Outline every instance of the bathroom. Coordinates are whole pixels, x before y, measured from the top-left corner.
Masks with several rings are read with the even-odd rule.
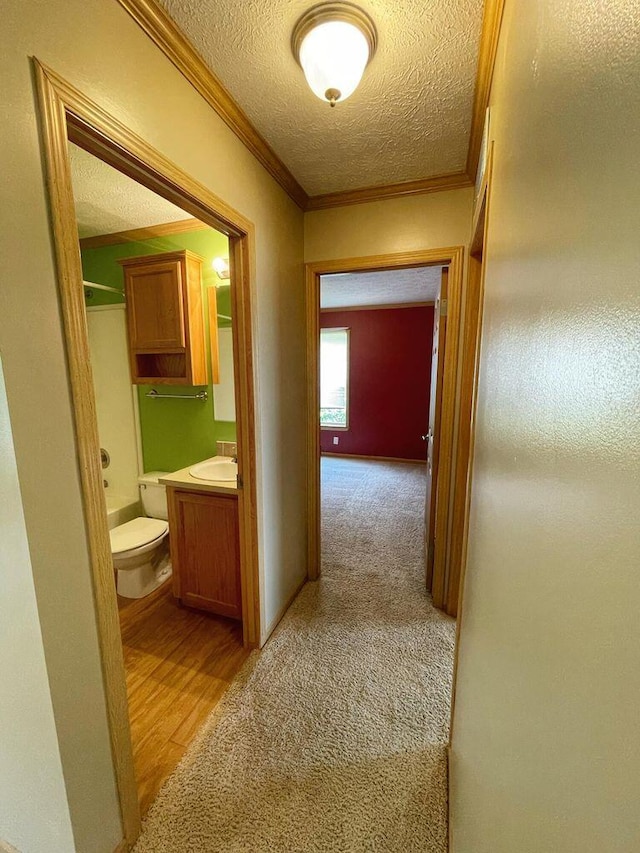
[[[107,519],[110,536],[128,692],[130,722],[140,806],[143,812],[248,654],[243,644],[237,468],[238,457],[229,238],[77,146],[69,145],[84,285],[84,297]]]

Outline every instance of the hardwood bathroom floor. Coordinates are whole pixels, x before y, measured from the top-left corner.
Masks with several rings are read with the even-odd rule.
[[[242,632],[240,624],[234,621],[178,607],[171,593],[171,580],[144,599],[134,600],[117,597],[124,654],[135,767],[141,811],[145,813],[165,780],[172,772],[200,727],[219,700],[249,654],[242,646]]]

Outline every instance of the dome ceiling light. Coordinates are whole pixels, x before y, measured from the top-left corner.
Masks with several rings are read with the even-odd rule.
[[[355,91],[369,62],[375,53],[377,42],[377,32],[371,17],[358,7],[348,2],[330,2],[317,5],[308,10],[297,22],[292,35],[292,49],[295,57],[301,66],[310,87],[317,96],[334,107],[338,100],[343,101]]]

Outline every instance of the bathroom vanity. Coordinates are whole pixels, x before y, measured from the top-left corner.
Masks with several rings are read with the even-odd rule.
[[[242,616],[239,539],[238,494],[236,481],[222,482],[199,480],[190,474],[190,468],[163,477],[161,481],[167,488],[171,557],[173,569],[173,589],[175,597],[184,605],[240,620]]]

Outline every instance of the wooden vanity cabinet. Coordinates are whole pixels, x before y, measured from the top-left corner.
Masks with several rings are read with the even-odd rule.
[[[202,289],[202,258],[187,250],[118,260],[124,270],[128,337],[132,380],[134,384],[170,384],[203,385],[208,383]]]
[[[173,569],[173,591],[176,598],[184,605],[240,620],[242,616],[239,541],[238,501],[235,493],[229,496],[212,493],[198,493],[167,487],[169,515],[170,544]]]

